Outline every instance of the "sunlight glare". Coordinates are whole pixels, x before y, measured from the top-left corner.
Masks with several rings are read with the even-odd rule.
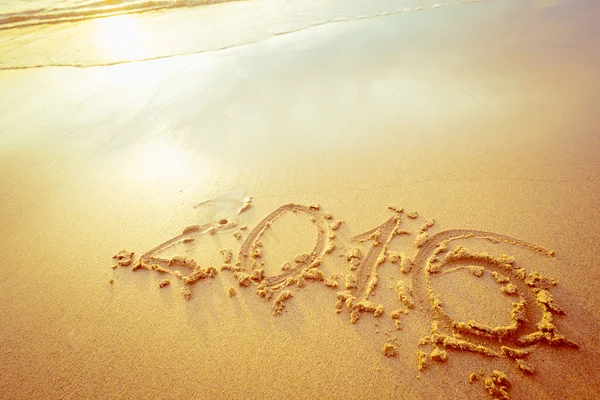
[[[147,52],[149,44],[147,40],[147,36],[139,24],[135,16],[131,15],[121,15],[117,16],[97,19],[95,22],[95,28],[96,46],[112,58],[123,60],[134,60],[143,58]]]
[[[198,177],[199,171],[196,171],[191,153],[168,137],[163,136],[143,142],[136,146],[133,150],[133,156],[124,171],[128,178],[152,184],[160,183],[162,187],[176,187],[185,186]],[[208,173],[206,165],[202,169],[202,173]]]

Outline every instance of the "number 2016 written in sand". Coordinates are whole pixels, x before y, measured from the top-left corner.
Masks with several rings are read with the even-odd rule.
[[[401,329],[403,315],[419,309],[431,319],[431,333],[419,339],[415,352],[416,368],[423,371],[430,362],[446,362],[449,351],[465,351],[491,358],[512,359],[516,370],[526,375],[534,374],[534,367],[526,358],[540,344],[577,349],[578,345],[560,332],[556,322],[565,312],[555,300],[550,290],[557,283],[535,271],[528,271],[511,255],[472,251],[464,246],[464,242],[475,241],[514,246],[542,257],[553,258],[554,252],[537,245],[496,233],[462,229],[448,230],[432,234],[428,231],[436,222],[430,218],[422,224],[414,236],[414,255],[410,258],[399,252],[392,251],[390,245],[395,237],[414,234],[400,227],[405,218],[416,221],[419,217],[416,212],[405,213],[403,209],[392,205],[387,207],[395,214],[378,226],[353,238],[354,247],[342,255],[349,270],[341,280],[339,275],[326,276],[320,268],[324,260],[336,250],[337,231],[343,223],[317,205],[286,204],[273,211],[248,232],[236,256],[231,249],[220,250],[225,261],[218,271],[215,267],[202,267],[194,259],[182,256],[160,257],[159,253],[180,244],[192,244],[199,235],[209,235],[233,229],[234,238],[241,240],[248,227],[223,219],[217,225],[189,226],[179,235],[150,250],[135,260],[132,252],[122,251],[115,255],[117,266],[131,266],[132,270],[155,271],[181,281],[181,293],[188,301],[192,295],[192,288],[201,280],[213,278],[221,271],[230,271],[237,281],[238,288],[254,288],[259,296],[272,303],[273,315],[281,315],[288,300],[309,283],[323,285],[336,291],[336,313],[348,313],[350,323],[357,323],[365,313],[381,318],[390,318],[397,330]],[[498,285],[500,291],[512,300],[508,325],[495,326],[472,320],[465,322],[455,320],[447,310],[434,286],[435,278],[459,271],[468,272],[477,279],[488,273]],[[276,220],[286,213],[301,214],[313,223],[317,232],[317,240],[311,252],[300,254],[282,265],[279,273],[270,275],[265,274],[262,237]],[[395,285],[397,303],[391,311],[370,299],[379,284],[379,268],[387,262],[411,279],[398,279]],[[481,378],[488,393],[495,398],[509,398],[510,383],[506,374],[495,370],[490,376],[470,375],[468,381],[473,382]],[[399,352],[396,336],[391,336],[382,347],[382,355],[394,358]],[[226,293],[235,297],[237,289],[231,286]],[[170,279],[164,279],[158,284],[162,287],[170,285]],[[240,212],[250,207],[249,199],[240,208]],[[368,249],[361,251],[358,243],[366,243]]]

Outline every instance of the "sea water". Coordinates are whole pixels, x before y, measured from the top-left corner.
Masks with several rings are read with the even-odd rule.
[[[226,49],[325,24],[380,17],[469,2],[474,0],[221,0],[45,0],[41,1],[23,0],[0,0],[0,70],[37,68],[52,66],[84,67],[110,65]]]

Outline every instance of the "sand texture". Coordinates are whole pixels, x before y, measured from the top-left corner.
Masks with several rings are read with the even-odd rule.
[[[600,395],[600,348],[596,340],[599,331],[600,155],[600,48],[599,3],[591,2],[494,0],[320,24],[229,49],[143,62],[86,68],[58,67],[0,71],[0,252],[0,398],[126,399],[239,398],[292,399],[597,399]],[[229,3],[213,6],[235,10],[238,5]]]

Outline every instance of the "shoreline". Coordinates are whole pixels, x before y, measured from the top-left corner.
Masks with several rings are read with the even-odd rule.
[[[7,46],[0,48],[14,64],[0,65],[0,71],[37,69],[48,67],[62,67],[85,68],[128,64],[132,62],[146,62],[232,49],[258,43],[274,37],[288,35],[326,25],[381,18],[474,3],[484,0],[440,3],[406,0],[400,5],[387,2],[357,7],[344,7],[343,3],[320,7],[319,1],[312,4],[315,10],[300,1],[277,5],[277,0],[264,0],[251,3],[228,1],[222,1],[207,8],[199,7],[182,10],[168,10],[143,14],[125,14],[91,19],[86,21],[28,27],[16,30],[17,36],[10,29],[5,32]],[[202,25],[212,25],[211,21],[236,19],[245,14],[248,18],[236,21],[237,29],[230,31],[227,25],[223,26],[225,32],[214,36],[212,28],[204,29]],[[44,44],[38,46],[39,37],[35,40],[29,40],[32,35],[34,39],[41,33],[46,36]],[[173,22],[183,26],[176,35],[173,31]],[[100,41],[99,45],[89,51],[89,42]],[[248,23],[254,19],[261,22],[265,18],[270,23]],[[286,8],[286,13],[284,17],[278,13],[281,8]],[[61,49],[55,49],[52,43],[61,43]],[[160,43],[159,49],[153,46],[152,42]],[[114,51],[115,46],[123,50]],[[386,11],[378,11],[381,6]]]

